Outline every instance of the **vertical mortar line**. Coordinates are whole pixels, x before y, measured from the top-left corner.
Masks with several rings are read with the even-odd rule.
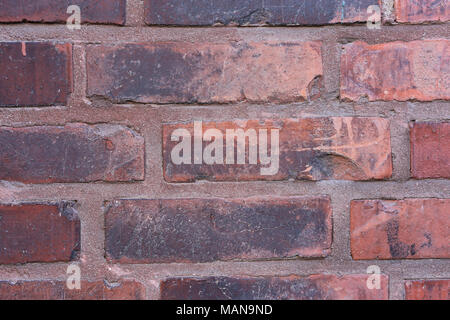
[[[332,191],[327,193],[330,196],[333,216],[333,234],[332,251],[330,257],[338,262],[347,261],[353,261],[350,249],[350,202],[353,198],[351,194],[344,192],[341,194]]]
[[[73,64],[73,91],[70,97],[68,105],[70,107],[75,107],[84,104],[90,104],[87,98],[87,79],[86,56],[86,52],[85,45],[81,42],[72,42],[73,50],[72,57],[73,61],[72,66]]]
[[[402,269],[399,269],[399,274],[395,273],[396,274],[391,274],[389,278],[389,299],[392,300],[402,300],[405,298],[404,287],[404,278]]]
[[[133,27],[141,26],[145,26],[144,8],[144,4],[143,0],[127,0],[126,3],[126,26],[135,26]]]
[[[101,194],[99,195],[89,195],[84,198],[80,198],[78,201],[79,206],[78,210],[81,223],[81,251],[80,262],[82,270],[82,279],[91,278],[95,278],[104,279],[107,275],[105,271],[109,267],[104,257],[105,253],[104,238],[105,240],[104,227],[104,211],[103,204],[105,200]],[[86,277],[86,273],[89,275]]]
[[[391,144],[391,150],[393,157],[392,161],[393,163],[393,172],[391,180],[401,182],[410,180],[410,152],[409,133],[407,109],[407,102],[393,102],[393,108],[390,112],[394,113],[388,118],[390,122]]]

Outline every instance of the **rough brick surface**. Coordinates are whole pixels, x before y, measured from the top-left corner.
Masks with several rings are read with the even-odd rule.
[[[450,40],[429,40],[405,42],[395,42],[371,45],[359,41],[346,45],[341,60],[341,99],[356,101],[367,96],[370,101],[381,100],[387,101],[394,100],[404,101],[409,100],[429,101],[436,100],[450,100],[450,60]]]
[[[410,124],[411,158],[411,166],[412,176],[419,179],[432,178],[450,178],[450,122],[416,122]]]
[[[4,281],[0,282],[0,300],[141,300],[145,299],[145,288],[139,282],[128,280],[124,280],[118,283],[114,283],[110,284],[105,281],[98,281],[92,282],[86,281],[82,281],[80,290],[75,289],[73,290],[67,289],[66,282],[58,281],[22,281],[11,283]]]
[[[300,101],[318,96],[323,72],[322,67],[321,44],[317,42],[279,43],[248,43],[241,42],[230,44],[194,43],[171,43],[133,44],[109,46],[89,46],[87,50],[88,60],[88,95],[105,97],[115,102],[132,101],[154,103],[227,103],[242,101],[261,102],[281,102]]]
[[[72,48],[71,44],[61,44],[38,42],[0,42],[0,64],[1,68],[0,81],[0,106],[33,106],[66,104],[68,95],[71,91],[72,81]]]
[[[331,246],[331,234],[332,230],[330,202],[329,198],[271,198],[273,199],[249,198],[245,199],[192,199],[170,200],[119,200],[112,203],[106,214],[106,246],[107,260],[118,263],[160,263],[183,262],[208,262],[220,260],[279,258],[298,256],[307,257],[323,257],[329,253]]]
[[[348,0],[344,2],[339,0],[324,0],[320,1],[298,0],[248,0],[234,1],[212,0],[145,0],[145,11],[146,23],[153,25],[213,25],[217,24],[226,25],[319,25],[338,23],[365,22],[368,16],[367,9],[370,5],[379,5],[378,0]]]
[[[80,222],[76,212],[71,203],[65,202],[54,204],[20,204],[16,205],[0,204],[0,264],[11,264],[35,262],[44,262],[67,261],[78,259],[80,248]]]
[[[42,126],[19,128],[0,127],[0,180],[15,181],[30,183],[72,182],[107,181],[123,181],[142,180],[144,176],[144,139],[128,128],[114,125],[101,125],[69,124],[63,127],[55,126]]]
[[[291,178],[313,180],[339,179],[358,180],[383,179],[391,176],[392,170],[389,121],[381,118],[367,118],[333,117],[325,118],[285,119],[274,121],[265,121],[251,120],[214,123],[202,123],[203,134],[212,129],[220,130],[223,135],[223,146],[223,161],[208,163],[203,159],[200,165],[194,162],[195,145],[194,138],[194,124],[172,124],[163,126],[163,160],[165,180],[171,182],[191,182],[197,180],[225,181],[262,180],[286,180]],[[245,164],[238,163],[238,142],[234,147],[234,164],[230,164],[227,160],[227,147],[226,136],[227,130],[241,129],[245,132],[255,131],[256,140],[252,143],[251,138],[246,138]],[[255,150],[253,154],[258,152],[258,160],[251,163],[249,157],[251,146],[256,147],[255,143],[259,143],[258,147],[265,146],[261,141],[261,135],[267,136],[267,155],[276,150],[272,148],[274,136],[272,136],[274,130],[279,130],[279,165],[277,170],[274,160],[271,164],[261,163],[261,149]],[[174,149],[183,139],[172,139],[173,133],[179,129],[188,130],[191,136],[190,143],[192,156],[189,163],[177,163],[173,158]],[[203,155],[206,155],[207,146],[212,143],[203,139]],[[271,172],[264,172],[260,169],[273,167]],[[265,135],[262,129],[268,130]]]
[[[450,294],[449,296],[450,286],[450,280],[414,280],[405,282],[405,299],[410,300],[450,300]]]
[[[69,5],[78,5],[80,9],[82,23],[114,24],[123,25],[125,22],[126,0],[36,0],[28,1],[6,0],[1,0],[0,22],[35,22],[58,23],[66,23],[67,20],[72,14],[67,12]]]
[[[180,299],[185,300],[355,300],[388,299],[388,277],[381,274],[380,289],[368,289],[367,285],[368,275],[348,275],[341,277],[330,275],[314,275],[309,277],[265,277],[255,278],[237,277],[233,278],[227,277],[189,278],[174,278],[163,281],[160,287],[161,299],[170,300]]]
[[[351,202],[351,246],[353,259],[415,259],[438,258],[450,258],[450,248],[448,244],[450,237],[450,199],[408,199],[395,201],[383,200],[357,200]]]
[[[450,1],[446,0],[395,0],[396,20],[402,23],[411,23],[434,22],[444,22],[450,20]]]

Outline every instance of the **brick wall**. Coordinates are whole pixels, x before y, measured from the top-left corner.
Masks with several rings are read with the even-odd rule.
[[[78,1],[35,0],[31,3],[0,0],[0,299],[172,299],[177,298],[294,299],[448,299],[450,245],[450,61],[450,2],[421,0],[281,1],[164,0]],[[68,5],[78,5],[81,10],[81,30],[66,28]],[[71,290],[66,286],[67,270],[74,266],[81,268],[81,290]],[[380,6],[383,20],[381,29],[368,28],[368,6]],[[367,285],[374,267],[380,271],[379,289]],[[228,141],[229,129],[237,135]]]

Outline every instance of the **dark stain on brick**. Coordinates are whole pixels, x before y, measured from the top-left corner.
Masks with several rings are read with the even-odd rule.
[[[317,0],[313,1],[305,0],[243,0],[239,1],[205,0],[193,0],[189,1],[179,0],[145,0],[145,12],[146,22],[151,25],[213,25],[217,24],[226,25],[323,25],[337,23],[362,22],[366,21],[367,14],[366,10],[369,5],[377,5],[379,0]]]
[[[31,1],[2,0],[1,4],[2,6],[0,13],[0,22],[34,22],[57,23],[65,23],[71,14],[67,14],[67,10],[70,5],[79,5],[81,12],[81,17],[82,23],[115,24],[121,25],[125,24],[126,14],[126,0],[79,0],[75,1],[69,0],[35,0]]]
[[[0,180],[17,181],[28,183],[75,182],[84,182],[100,180],[110,181],[119,180],[141,179],[143,172],[143,141],[125,128],[117,129],[116,136],[112,135],[110,138],[122,143],[119,150],[112,151],[108,149],[104,142],[100,127],[77,124],[64,127],[54,127],[0,128]]]
[[[323,256],[327,254],[331,239],[331,215],[328,198],[304,199],[287,198],[280,200],[235,200],[213,199],[173,200],[121,200],[111,206],[106,215],[106,249],[108,260],[118,262],[154,263],[177,262],[208,262],[222,260],[273,258],[282,258],[299,255]]]
[[[41,281],[18,281],[13,283],[5,281],[0,281],[0,299],[3,300],[141,300],[145,299],[145,288],[141,283],[131,280],[123,280],[110,285],[106,280],[90,281],[81,281],[81,290],[72,290],[68,289],[65,281],[49,281],[43,280]]]
[[[36,106],[66,104],[68,95],[71,91],[71,65],[72,61],[71,52],[71,45],[67,44],[61,45],[57,45],[49,43],[21,42],[7,42],[5,43],[0,43],[0,64],[1,68],[0,81],[0,106]]]
[[[409,256],[411,252],[411,246],[399,241],[398,237],[399,229],[399,223],[397,219],[393,219],[386,224],[386,230],[388,241],[391,256],[394,258],[405,258]]]
[[[232,103],[241,101],[256,102],[276,102],[303,101],[307,99],[317,98],[320,94],[320,80],[323,72],[320,43],[316,42],[283,43],[273,42],[248,43],[244,42],[222,44],[218,43],[209,43],[165,42],[148,44],[127,44],[115,46],[88,46],[87,55],[88,95],[93,97],[102,96],[120,104],[129,101],[164,104],[171,103]]]
[[[386,276],[381,277],[382,290],[368,290],[366,284],[367,276],[357,275],[349,275],[341,278],[331,275],[315,275],[308,277],[299,277],[295,276],[283,277],[217,277],[195,278],[170,278],[161,282],[160,289],[160,297],[164,300],[322,300],[345,299],[387,299],[387,280]]]
[[[201,56],[198,52],[191,55],[184,55],[173,50],[168,46],[162,45],[151,50],[138,46],[132,45],[128,45],[123,48],[111,53],[106,58],[108,64],[115,67],[112,70],[113,83],[112,88],[106,96],[114,100],[136,100],[141,96],[157,96],[180,97],[188,102],[195,102],[194,96],[188,92],[191,90],[195,91],[195,88],[187,88],[187,86],[192,85],[192,78],[197,72],[197,66],[202,59],[208,59],[207,55]],[[223,70],[217,70],[219,74]]]
[[[77,260],[81,249],[80,232],[80,222],[73,202],[62,202],[51,204],[40,203],[8,204],[0,204],[0,264],[11,264],[37,262],[49,262],[70,261]]]

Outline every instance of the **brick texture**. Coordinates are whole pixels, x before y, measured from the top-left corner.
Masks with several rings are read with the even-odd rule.
[[[37,203],[23,204],[0,204],[0,264],[11,264],[35,262],[46,262],[69,261],[78,259],[80,248],[80,222],[76,212],[71,203],[67,202],[62,202],[54,204],[41,204]]]
[[[395,42],[371,45],[359,41],[346,45],[341,60],[341,86],[340,90],[342,99],[355,101],[367,97],[370,101],[381,100],[387,101],[396,100],[402,101],[413,100],[423,101],[442,100],[450,100],[450,79],[448,75],[450,71],[450,40],[439,39],[441,40],[426,40],[406,42]]]
[[[117,263],[161,263],[184,262],[208,262],[220,260],[240,260],[297,257],[322,257],[328,255],[331,245],[331,217],[330,200],[326,198],[274,198],[270,199],[248,198],[246,199],[191,199],[169,200],[120,200],[112,202],[106,214],[106,242],[105,246],[108,260]]]
[[[200,164],[195,163],[195,139],[194,124],[169,124],[163,126],[163,144],[164,178],[170,182],[191,182],[197,180],[225,181],[264,180],[285,180],[290,179],[325,180],[332,179],[365,180],[390,178],[392,172],[389,121],[381,118],[369,118],[331,117],[327,118],[285,119],[261,121],[255,120],[201,123],[203,134],[210,132],[210,129],[220,130],[224,138],[216,138],[222,142],[217,148],[223,151],[223,157],[211,163],[206,160],[209,155],[208,146],[212,143],[203,138],[203,159]],[[227,151],[226,130],[239,130],[249,134],[254,129],[255,141],[249,137],[245,138],[245,159],[239,163],[238,152],[244,149],[237,138],[234,144],[234,164],[229,163],[227,156],[232,154]],[[181,151],[176,148],[185,138],[188,143],[192,154],[189,161],[181,163],[175,159]],[[271,145],[276,145],[276,138],[273,134],[274,130],[279,130],[279,162],[277,166],[275,156],[269,164],[261,160],[263,156],[278,153]],[[191,136],[177,139],[172,139],[177,130],[188,130]],[[263,146],[262,137],[267,137],[267,150],[256,150],[257,146]],[[252,153],[256,159],[251,161]],[[268,168],[266,173],[261,168]],[[232,142],[227,144],[233,146]]]
[[[58,0],[35,0],[29,1],[1,0],[0,22],[34,22],[57,23],[66,23],[67,19],[71,16],[71,13],[67,13],[68,7],[72,5],[76,5],[80,7],[81,19],[82,23],[114,24],[123,25],[125,21],[126,0]]]
[[[0,106],[31,106],[54,105],[65,105],[69,94],[72,88],[72,48],[71,44],[62,44],[39,42],[0,42],[0,64],[1,68],[0,81]]]
[[[410,300],[450,300],[450,294],[449,296],[450,286],[450,280],[414,280],[410,281],[406,281],[405,286],[405,299]]]
[[[395,201],[383,200],[356,200],[351,202],[351,246],[353,259],[416,259],[439,258],[450,258],[450,248],[448,244],[450,236],[450,199],[408,199]]]
[[[450,178],[450,122],[416,122],[410,124],[411,158],[411,166],[412,176],[417,179],[434,178]]]
[[[450,2],[447,0],[395,0],[396,20],[402,23],[412,23],[435,22],[444,22],[450,20]]]
[[[72,182],[107,181],[123,181],[142,180],[144,176],[144,139],[131,130],[122,126],[110,125],[69,124],[63,127],[51,126],[42,126],[19,128],[0,128],[0,170],[0,180],[15,181],[30,183]]]
[[[263,1],[259,0],[226,1],[218,0],[193,0],[189,1],[179,0],[145,0],[145,11],[146,23],[152,25],[189,25],[193,26],[200,25],[237,25],[241,26],[252,25],[322,25],[340,23],[367,22],[367,8],[371,5],[379,5],[378,0],[349,0],[345,1],[333,0],[312,1],[306,0],[267,0]]]
[[[87,50],[88,58],[88,95],[99,96],[118,102],[134,101],[147,103],[229,103],[241,101],[260,102],[284,102],[301,101],[316,97],[320,94],[321,80],[323,72],[322,65],[321,44],[317,42],[279,43],[248,43],[241,42],[232,44],[195,43],[170,43],[132,44],[108,46],[89,46]]]
[[[105,281],[82,281],[80,290],[75,289],[73,290],[67,289],[66,282],[60,281],[20,281],[12,283],[4,281],[0,281],[0,300],[141,300],[145,299],[145,289],[142,284],[135,281],[128,280],[124,280],[118,283],[109,283]]]
[[[160,288],[161,299],[170,300],[291,300],[386,300],[388,296],[388,276],[380,275],[380,289],[368,289],[367,285],[368,275],[348,275],[341,277],[321,274],[303,278],[295,276],[285,277],[261,277],[257,278],[239,277],[177,278],[168,279],[162,282]]]

